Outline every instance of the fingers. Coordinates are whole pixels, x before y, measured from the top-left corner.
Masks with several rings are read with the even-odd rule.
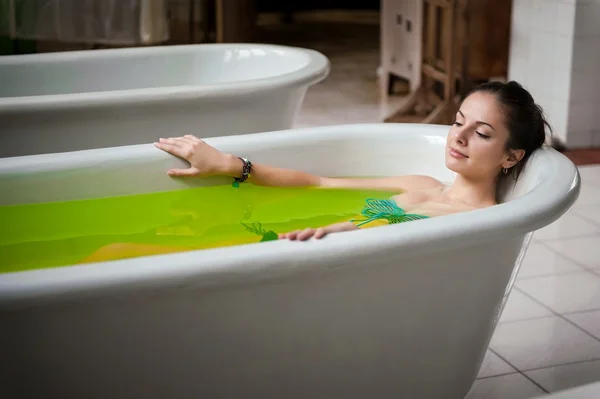
[[[326,228],[318,228],[315,233],[314,237],[317,239],[320,239],[324,237],[327,233],[325,229]]]
[[[302,230],[298,230],[283,234],[279,234],[278,239],[288,239],[293,241],[296,240],[301,241],[305,241],[313,237],[316,239],[320,239],[326,236],[327,232],[325,228],[320,228],[316,229],[309,228]]]
[[[192,167],[191,168],[183,169],[172,169],[167,172],[169,176],[178,177],[188,176],[190,177],[198,175],[198,171],[196,168]]]
[[[182,147],[186,145],[186,140],[185,142],[182,138],[176,137],[175,138],[171,137],[172,138],[160,138],[159,141],[161,143],[171,145],[178,147]]]
[[[202,142],[202,140],[193,135],[186,135],[183,137],[197,142]]]
[[[189,154],[189,149],[186,148],[181,141],[174,139],[165,139],[161,138],[158,142],[154,143],[155,147],[156,147],[171,154],[185,159]]]
[[[315,229],[309,228],[307,228],[298,233],[297,239],[300,241],[302,241],[306,240],[310,238],[314,235],[315,231]]]
[[[192,135],[186,135],[182,137],[159,138],[159,141],[154,143],[157,148],[162,149],[175,155],[182,156],[178,154],[173,153],[178,151],[177,147],[188,152],[192,151],[198,148],[199,145],[202,144],[206,145],[204,141]]]
[[[207,162],[198,157],[208,149],[204,148],[208,145],[201,140],[193,135],[186,135],[181,137],[160,138],[158,142],[154,143],[155,147],[190,162],[190,168],[184,169],[172,169],[167,172],[169,176],[201,176],[200,170],[204,170],[204,163]]]
[[[296,240],[297,236],[300,231],[294,231],[287,233],[279,234],[279,239],[283,239]]]
[[[177,138],[180,142],[185,143],[190,146],[195,147],[204,142],[194,136],[187,135],[179,138]]]

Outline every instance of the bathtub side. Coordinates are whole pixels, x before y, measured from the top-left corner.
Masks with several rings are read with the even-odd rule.
[[[40,85],[47,86],[47,93],[69,85],[69,76],[59,70],[57,80],[63,79],[62,85],[44,81],[44,65],[64,64],[78,72],[82,92],[59,92],[55,94],[0,97],[0,118],[2,122],[0,157],[8,157],[112,147],[153,142],[162,136],[172,136],[192,133],[202,138],[288,129],[292,127],[309,87],[325,78],[329,72],[329,60],[314,50],[281,46],[246,44],[213,44],[70,52],[6,57],[0,61],[0,68],[19,70],[24,65],[41,69],[34,77],[21,76],[20,81],[27,81],[42,76]],[[246,53],[252,55],[245,58],[259,59],[250,66],[255,69],[272,71],[272,76],[254,78],[250,72],[247,80],[220,82],[217,72],[227,66],[234,74],[244,73],[244,57]],[[120,70],[149,74],[141,65],[156,65],[152,76],[133,75],[130,79],[106,76],[105,68],[123,64]],[[89,87],[90,82],[106,82],[106,88]],[[199,81],[203,75],[215,75],[214,82]],[[96,75],[84,68],[88,63],[97,68]],[[170,62],[173,58],[188,57],[189,61]],[[284,64],[285,70],[278,70],[278,58]],[[128,87],[128,82],[140,80],[139,84]],[[263,69],[257,67],[263,58],[266,64]]]
[[[216,98],[293,86],[310,86],[326,77],[330,67],[328,58],[313,49],[267,44],[237,43],[220,43],[91,50],[7,56],[0,59],[0,70],[12,80],[5,82],[0,93],[0,111],[41,110],[46,109],[57,110],[63,107],[79,108],[108,103],[125,105],[135,101],[160,102],[162,95],[171,95],[175,100],[201,95]],[[26,79],[22,86],[13,81]]]
[[[291,128],[300,109],[307,91],[307,87],[290,87],[266,91],[215,98],[199,94],[183,99],[172,99],[168,93],[160,96],[159,101],[147,102],[142,100],[124,106],[110,103],[81,108],[77,107],[56,109],[27,110],[11,113],[0,112],[3,125],[0,135],[0,158],[41,154],[61,153],[73,151],[151,143],[162,137],[172,137],[190,134],[203,138],[281,130]]]
[[[320,253],[304,254],[294,249],[295,256],[284,255],[262,260],[249,249],[244,264],[245,270],[268,270],[269,277],[255,280],[252,273],[233,269],[220,277],[223,284],[208,284],[204,276],[189,274],[169,287],[142,289],[134,283],[128,291],[91,297],[81,296],[0,311],[3,324],[12,328],[0,330],[0,351],[5,354],[0,369],[1,386],[9,397],[59,396],[64,398],[121,396],[154,398],[171,397],[256,397],[323,398],[340,397],[353,398],[376,397],[463,398],[475,378],[508,290],[523,243],[523,237],[496,236],[484,242],[432,246],[415,252],[409,247],[377,247],[355,251],[351,242],[343,252],[326,253],[327,241],[322,241]],[[297,269],[295,274],[279,274],[283,265]],[[242,280],[236,274],[247,274]]]

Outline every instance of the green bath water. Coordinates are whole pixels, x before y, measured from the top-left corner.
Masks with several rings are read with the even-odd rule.
[[[266,241],[276,238],[276,234],[309,227],[318,227],[351,219],[360,213],[367,198],[387,198],[398,193],[367,190],[328,189],[316,188],[273,188],[245,184],[236,189],[229,185],[197,188],[167,192],[83,200],[0,207],[0,273],[82,264],[94,261],[128,258],[158,253],[164,253],[229,246],[232,251],[237,251],[236,245]]]

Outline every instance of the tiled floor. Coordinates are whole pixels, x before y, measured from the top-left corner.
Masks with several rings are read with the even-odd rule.
[[[572,209],[555,223],[536,232],[489,348],[478,378],[467,399],[511,399],[528,398],[595,381],[600,381],[600,165],[592,166],[580,166],[583,184],[580,198]],[[312,126],[348,123],[379,122],[386,109],[379,103],[376,70],[379,62],[377,28],[360,26],[359,40],[346,40],[347,50],[342,52],[344,44],[333,45],[330,41],[318,39],[312,42],[292,41],[293,44],[315,48],[324,52],[333,63],[330,77],[309,90],[297,126]],[[278,35],[278,42],[286,42],[285,35]],[[292,37],[303,37],[296,32]]]
[[[486,359],[469,398],[526,398],[537,392],[552,392],[600,380],[600,165],[579,166],[582,177],[583,187],[580,199],[568,213],[553,224],[536,232],[490,345]],[[510,384],[507,376],[515,376]]]

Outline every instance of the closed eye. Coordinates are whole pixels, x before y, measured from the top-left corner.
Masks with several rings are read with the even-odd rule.
[[[475,133],[479,134],[477,135],[484,139],[488,139],[491,137],[484,134],[477,132]]]

